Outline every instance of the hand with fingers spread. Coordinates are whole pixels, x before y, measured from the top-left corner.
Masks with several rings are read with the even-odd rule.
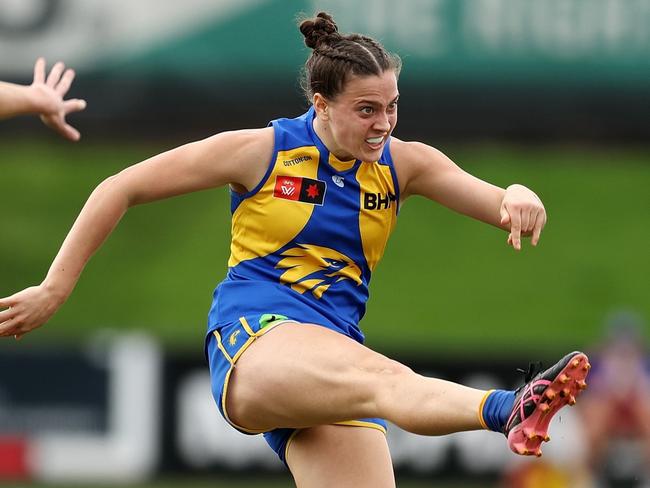
[[[48,321],[64,301],[44,285],[40,285],[27,288],[6,298],[0,298],[0,337],[9,337],[13,336],[17,339]]]
[[[85,110],[86,102],[80,99],[72,99],[64,100],[63,98],[68,91],[75,76],[75,72],[71,68],[65,69],[63,62],[57,62],[45,79],[45,61],[42,57],[36,61],[34,69],[34,79],[30,88],[41,104],[39,112],[41,120],[48,126],[69,140],[76,141],[80,138],[80,133],[66,122],[66,116],[70,113]]]
[[[500,208],[501,225],[509,228],[509,232],[507,243],[517,250],[521,250],[521,236],[532,236],[531,243],[534,247],[538,244],[541,232],[547,220],[546,212],[543,204],[537,195],[529,189],[522,185],[516,184],[507,188],[503,199]]]
[[[31,85],[26,86],[3,82],[0,82],[0,119],[23,114],[39,114],[43,122],[62,136],[72,141],[80,140],[80,133],[66,121],[66,115],[86,109],[86,101],[79,99],[63,100],[75,77],[75,72],[71,69],[65,69],[65,65],[61,62],[56,63],[46,77],[46,63],[44,58],[39,58],[36,62],[34,68],[34,77]]]

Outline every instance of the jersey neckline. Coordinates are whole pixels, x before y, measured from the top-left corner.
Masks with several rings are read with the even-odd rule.
[[[312,104],[307,113],[306,122],[308,131],[313,141],[321,154],[321,160],[337,173],[346,173],[354,171],[358,168],[362,161],[358,159],[343,161],[338,158],[332,153],[328,149],[317,134],[313,126],[313,123],[316,116],[315,110]]]

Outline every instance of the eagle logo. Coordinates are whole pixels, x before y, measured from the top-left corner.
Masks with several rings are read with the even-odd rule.
[[[237,342],[238,335],[240,334],[241,330],[236,330],[230,335],[229,339],[229,343],[231,346],[235,346]]]
[[[301,244],[282,253],[283,258],[276,264],[276,269],[287,269],[280,277],[280,282],[284,284],[290,284],[292,289],[302,294],[309,291],[319,300],[323,294],[332,284],[347,279],[353,280],[358,286],[362,283],[360,269],[352,260],[343,254],[333,249],[316,245]]]

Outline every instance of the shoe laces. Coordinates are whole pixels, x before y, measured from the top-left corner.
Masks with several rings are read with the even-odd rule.
[[[527,369],[517,368],[516,371],[525,375],[524,380],[525,384],[529,383],[538,373],[542,371],[542,364],[541,360],[536,362],[530,362]]]

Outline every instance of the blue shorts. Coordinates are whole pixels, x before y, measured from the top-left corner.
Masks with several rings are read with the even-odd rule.
[[[220,412],[227,422],[236,429],[246,434],[263,434],[266,441],[286,465],[286,452],[291,440],[300,429],[288,428],[280,428],[269,431],[259,431],[247,429],[237,425],[230,420],[226,408],[226,398],[229,379],[234,365],[241,355],[256,338],[261,336],[283,323],[295,321],[279,315],[265,314],[242,317],[237,321],[221,326],[216,330],[209,332],[206,338],[206,352],[210,369],[212,393]],[[386,421],[378,418],[368,418],[356,420],[337,422],[336,425],[344,425],[374,428],[386,433]]]

